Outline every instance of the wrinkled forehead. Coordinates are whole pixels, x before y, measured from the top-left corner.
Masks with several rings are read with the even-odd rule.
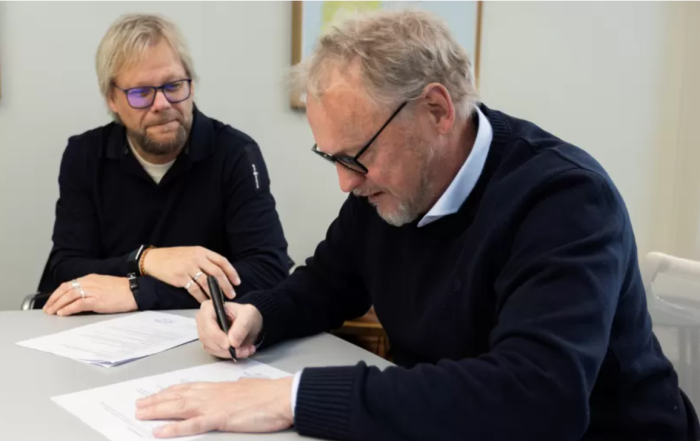
[[[344,153],[349,154],[352,149],[359,149],[372,137],[374,133],[382,124],[383,110],[372,101],[368,95],[365,86],[355,77],[337,73],[333,73],[320,97],[309,96],[307,100],[307,117],[319,149],[330,154]]]

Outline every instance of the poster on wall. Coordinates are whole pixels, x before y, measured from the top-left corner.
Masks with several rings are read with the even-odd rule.
[[[482,1],[393,1],[389,2],[375,1],[292,1],[292,65],[296,64],[311,54],[318,39],[338,17],[348,13],[357,12],[369,12],[383,9],[388,10],[419,9],[434,13],[446,22],[458,42],[466,51],[472,62],[475,74],[475,78],[478,83],[482,5]],[[304,97],[291,95],[290,100],[291,106],[296,109],[304,109]]]

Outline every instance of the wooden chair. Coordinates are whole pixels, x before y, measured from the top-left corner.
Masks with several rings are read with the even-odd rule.
[[[367,314],[361,317],[351,320],[346,321],[342,327],[334,331],[333,334],[343,339],[359,346],[388,360],[391,360],[390,350],[388,338],[376,315],[374,308],[372,307]]]

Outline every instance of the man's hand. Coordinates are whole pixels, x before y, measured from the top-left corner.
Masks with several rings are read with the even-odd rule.
[[[151,396],[137,400],[136,418],[141,420],[182,419],[183,421],[162,426],[154,430],[154,436],[161,438],[195,435],[215,430],[230,432],[269,432],[287,429],[293,425],[291,402],[293,376],[275,380],[265,379],[244,379],[234,382],[210,383],[193,383],[173,386]]]
[[[235,297],[234,286],[240,285],[240,277],[229,261],[224,257],[203,247],[189,247],[156,248],[149,251],[144,258],[144,269],[147,274],[173,286],[186,288],[191,295],[201,303],[210,297],[206,276],[210,275],[216,277],[224,295],[230,299]]]
[[[73,288],[72,281],[63,283],[52,294],[44,306],[43,311],[52,315],[66,316],[86,311],[101,313],[115,313],[135,311],[138,309],[136,302],[130,288],[128,279],[117,277],[92,274],[78,279],[80,286],[84,293],[85,297],[81,298],[80,289]]]
[[[199,338],[205,350],[209,353],[220,358],[231,358],[229,347],[235,347],[237,358],[246,358],[251,356],[256,352],[255,344],[262,330],[263,322],[262,316],[256,307],[249,305],[244,305],[233,303],[225,303],[225,310],[229,319],[232,323],[228,335],[223,332],[219,326],[212,300],[203,302],[196,316],[196,320]]]

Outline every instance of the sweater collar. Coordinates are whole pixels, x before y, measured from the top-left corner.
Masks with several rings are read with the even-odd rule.
[[[478,130],[472,150],[455,177],[446,190],[432,207],[417,224],[418,229],[443,217],[456,213],[471,193],[483,171],[494,135],[492,125],[484,114],[481,109],[477,107],[476,112],[478,116]]]

